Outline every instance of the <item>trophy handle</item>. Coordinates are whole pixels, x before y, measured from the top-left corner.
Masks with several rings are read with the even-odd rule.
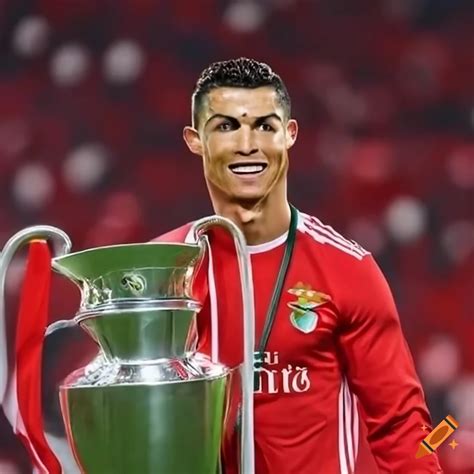
[[[58,255],[63,255],[69,253],[71,249],[71,241],[68,235],[64,231],[52,226],[40,225],[26,228],[18,232],[8,240],[0,254],[0,341],[5,341],[6,336],[5,331],[5,284],[7,269],[14,255],[19,248],[31,241],[37,239],[55,239],[55,250]],[[0,402],[4,398],[7,386],[8,372],[6,352],[7,348],[3,347],[4,355],[0,354]]]
[[[195,222],[192,227],[192,232],[197,242],[209,228],[216,226],[224,227],[232,235],[236,249],[242,290],[243,312],[243,332],[244,358],[242,370],[242,394],[241,469],[244,474],[253,474],[255,469],[254,458],[254,412],[253,405],[254,375],[255,318],[254,294],[250,256],[247,250],[245,238],[240,229],[229,219],[219,216],[209,216]],[[212,326],[211,331],[216,330]]]
[[[63,329],[77,326],[77,323],[75,319],[71,319],[69,320],[60,320],[56,321],[48,326],[47,327],[45,333],[45,337],[47,337],[57,331]]]

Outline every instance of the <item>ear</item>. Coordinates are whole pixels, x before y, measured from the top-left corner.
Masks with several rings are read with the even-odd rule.
[[[295,119],[291,119],[287,122],[286,129],[286,148],[289,149],[293,146],[296,141],[298,133],[298,124],[296,120]]]
[[[183,138],[187,145],[190,151],[195,154],[201,156],[203,155],[203,149],[201,140],[199,134],[197,130],[190,126],[186,126],[183,130]]]

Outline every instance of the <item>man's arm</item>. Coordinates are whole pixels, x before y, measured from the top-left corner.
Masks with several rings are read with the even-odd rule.
[[[436,453],[416,460],[415,457],[419,444],[430,431],[423,431],[421,426],[426,425],[431,431],[431,422],[420,383],[416,374],[412,357],[402,332],[398,315],[388,284],[371,255],[356,263],[356,269],[350,272],[351,287],[350,293],[341,304],[342,325],[339,343],[346,365],[346,373],[350,387],[358,397],[366,416],[365,420],[368,430],[368,439],[371,449],[381,473],[402,474],[441,473]]]

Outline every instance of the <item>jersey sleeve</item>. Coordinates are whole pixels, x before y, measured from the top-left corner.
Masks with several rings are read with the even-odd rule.
[[[415,474],[442,473],[436,453],[417,459],[415,457],[419,444],[432,429],[430,417],[425,401],[423,390],[416,374],[412,357],[406,341],[403,335],[396,307],[390,290],[384,276],[371,255],[367,255],[344,276],[351,275],[346,284],[349,289],[340,309],[342,321],[339,341],[349,385],[360,401],[368,431],[367,438],[376,462],[381,473],[402,474]],[[427,426],[429,430],[423,431],[422,426]]]

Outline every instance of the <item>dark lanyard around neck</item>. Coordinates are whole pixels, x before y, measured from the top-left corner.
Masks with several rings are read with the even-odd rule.
[[[285,281],[295,244],[298,216],[298,211],[294,206],[290,205],[291,215],[290,223],[284,254],[281,262],[272,296],[267,313],[261,338],[256,352],[254,356],[254,366],[256,370],[262,368],[264,355],[268,341],[274,322],[277,310],[280,300],[283,286]]]

